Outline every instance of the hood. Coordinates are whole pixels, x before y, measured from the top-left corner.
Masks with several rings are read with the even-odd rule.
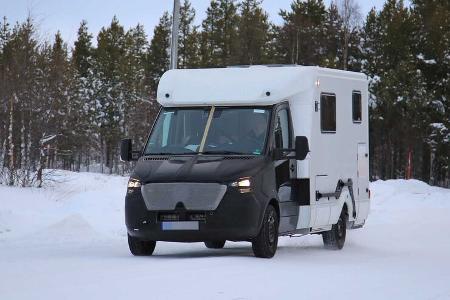
[[[138,179],[144,184],[152,182],[219,182],[219,183],[232,181],[242,177],[253,176],[265,166],[267,158],[263,156],[225,156],[195,155],[193,156],[181,156],[165,157],[149,156],[140,158],[131,177]]]

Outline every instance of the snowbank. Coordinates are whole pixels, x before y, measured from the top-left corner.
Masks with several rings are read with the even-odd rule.
[[[279,250],[273,260],[254,259],[249,243],[227,243],[223,250],[207,249],[201,244],[158,243],[154,257],[132,257],[127,248],[123,212],[123,201],[127,178],[88,173],[74,173],[57,171],[58,182],[43,189],[0,187],[0,299],[122,299],[126,298],[171,299],[296,299],[300,298],[321,299],[450,299],[450,233],[450,190],[433,187],[416,180],[400,180],[378,181],[371,184],[372,210],[364,229],[349,231],[346,245],[342,251],[328,251],[323,248],[320,236],[281,239]]]
[[[83,224],[85,235],[89,229],[93,235],[101,236],[111,236],[126,235],[126,231],[123,225],[123,200],[125,193],[127,178],[119,176],[111,176],[93,173],[77,173],[62,171],[57,171],[52,174],[52,180],[45,188],[23,188],[0,186],[0,240],[32,237],[37,234],[51,234],[57,237],[73,236],[78,234],[78,227]],[[58,236],[54,231],[59,230]]]

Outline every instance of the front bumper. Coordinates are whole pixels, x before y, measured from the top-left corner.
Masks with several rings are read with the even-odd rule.
[[[263,203],[258,200],[254,193],[241,193],[236,189],[229,188],[223,197],[216,210],[210,211],[190,211],[183,209],[178,209],[170,211],[149,211],[146,206],[140,190],[138,189],[126,194],[125,209],[125,216],[128,233],[132,236],[145,240],[183,242],[198,242],[203,241],[226,240],[241,241],[250,240],[258,234],[264,208]],[[163,230],[161,219],[161,214],[167,214],[165,213],[178,214],[184,218],[194,213],[205,216],[203,221],[199,221],[198,230]]]

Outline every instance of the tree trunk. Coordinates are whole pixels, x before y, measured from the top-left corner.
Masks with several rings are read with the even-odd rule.
[[[433,166],[434,162],[435,152],[433,148],[431,148],[430,151],[430,167],[429,184],[432,185],[433,185],[435,180],[434,179],[434,173]]]
[[[344,39],[343,56],[343,69],[346,70],[347,70],[348,66],[348,49],[349,37],[350,33],[348,32],[348,28],[345,28],[344,31]]]
[[[8,184],[12,186],[14,183],[15,161],[14,163],[14,151],[13,130],[13,126],[14,116],[13,118],[14,112],[14,103],[13,98],[11,98],[10,103],[10,111],[9,116],[10,114],[9,132],[8,139],[9,151],[8,155],[9,161],[9,180]]]

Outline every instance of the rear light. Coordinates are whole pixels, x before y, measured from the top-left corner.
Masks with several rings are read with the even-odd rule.
[[[371,197],[371,192],[369,188],[368,190],[368,194],[369,200]]]

